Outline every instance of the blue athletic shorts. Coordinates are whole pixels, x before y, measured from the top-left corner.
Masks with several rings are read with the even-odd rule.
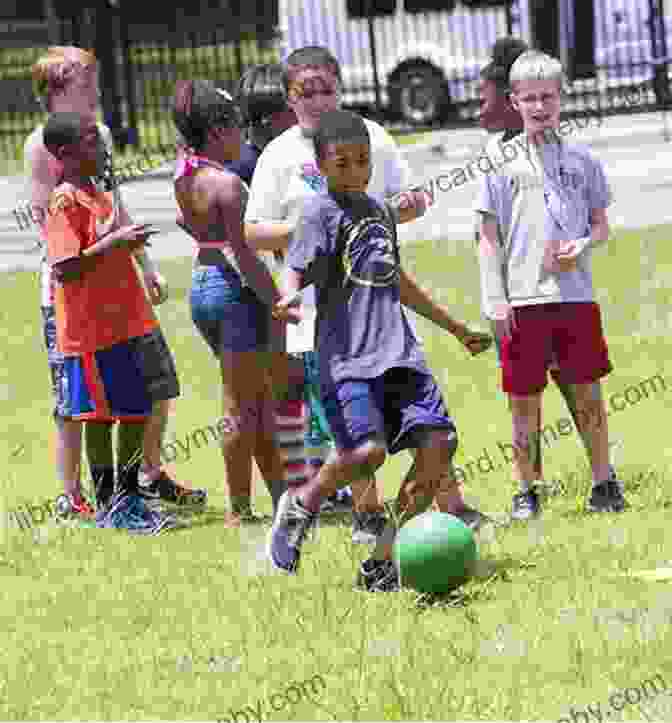
[[[392,368],[379,377],[366,380],[346,380],[335,385],[322,399],[327,419],[337,447],[341,449],[353,449],[372,437],[380,437],[385,440],[390,454],[419,446],[418,433],[427,429],[445,429],[456,434],[455,425],[444,404],[440,390],[433,377],[409,368]]]
[[[173,359],[161,331],[157,329],[150,334],[119,343],[110,348],[77,356],[66,356],[63,360],[63,370],[66,416],[76,420],[88,420],[104,422],[125,421],[142,421],[151,414],[154,403],[179,397],[179,385]]]
[[[242,286],[240,278],[235,271],[214,265],[199,265],[193,269],[190,299],[192,319],[198,330],[215,355],[223,351],[240,352],[268,350],[269,342],[269,327],[270,315],[268,309],[248,287]]]

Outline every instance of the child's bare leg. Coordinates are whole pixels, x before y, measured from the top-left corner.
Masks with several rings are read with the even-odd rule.
[[[454,515],[458,515],[465,509],[466,505],[464,498],[462,484],[457,480],[453,466],[450,464],[448,468],[443,470],[437,485],[437,489],[434,500],[438,511]]]
[[[437,493],[440,479],[451,466],[458,442],[456,432],[451,430],[437,429],[428,429],[422,432],[422,439],[416,453],[414,463],[414,475],[407,474],[391,511],[391,517],[372,554],[373,559],[388,560],[392,558],[393,545],[397,532],[407,521],[424,512],[430,507]]]
[[[62,481],[65,494],[79,500],[81,493],[81,466],[82,444],[82,422],[72,420],[57,416],[55,420],[57,428],[57,438],[56,453],[58,474]]]
[[[520,483],[525,492],[536,479],[536,441],[539,436],[538,427],[540,417],[541,401],[541,394],[526,396],[509,395],[513,422],[513,440],[514,454],[513,467],[516,478]]]
[[[353,504],[354,508],[357,512],[381,512],[384,508],[378,492],[376,478],[373,476],[369,478],[360,478],[351,482],[350,484],[352,491]]]
[[[608,430],[605,404],[601,392],[601,384],[587,384],[573,385],[574,394],[576,401],[577,419],[578,427],[587,441],[587,445],[592,452],[591,457],[591,463],[593,479],[596,484],[610,479],[609,450]]]
[[[152,478],[160,471],[162,465],[161,456],[162,447],[168,424],[168,418],[170,410],[171,400],[162,400],[157,402],[153,405],[152,414],[148,419],[145,428],[143,443],[144,462],[142,466],[143,470]]]
[[[592,467],[592,440],[590,434],[586,434],[586,427],[580,424],[576,396],[575,385],[562,383],[552,370],[551,375],[564,398],[578,432],[585,448],[589,461]],[[595,382],[587,386],[592,387],[592,394],[595,398],[601,394],[601,387],[600,382]],[[610,476],[614,474],[610,463]]]
[[[533,455],[534,471],[534,476],[535,480],[543,480],[543,469],[541,443],[541,432],[543,424],[542,416],[541,403],[538,409],[536,428],[534,437],[530,439],[531,445],[534,445]]]
[[[222,385],[222,450],[232,512],[236,515],[250,511],[251,503],[252,457],[255,448],[258,423],[257,401],[264,387],[264,368],[258,352],[237,352],[221,351],[220,362]]]
[[[452,462],[442,473],[437,488],[436,494],[434,500],[435,508],[439,511],[450,514],[454,514],[464,509],[466,505],[464,499],[462,486],[457,479]],[[404,483],[410,482],[415,479],[416,473],[417,458],[415,450],[411,450],[414,460],[405,478]]]
[[[371,438],[352,450],[333,450],[315,477],[296,491],[303,505],[307,510],[317,513],[320,508],[321,500],[334,494],[339,488],[355,479],[365,476],[373,476],[378,468],[384,463],[386,455],[386,448],[384,440]]]

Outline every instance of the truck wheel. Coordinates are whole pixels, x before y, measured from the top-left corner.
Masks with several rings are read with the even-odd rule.
[[[440,71],[433,66],[423,63],[407,66],[400,72],[393,75],[389,83],[389,91],[391,108],[396,117],[412,125],[430,125],[444,119],[450,106],[450,100],[445,80]]]

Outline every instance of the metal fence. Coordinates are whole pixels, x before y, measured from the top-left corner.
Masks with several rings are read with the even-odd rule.
[[[230,88],[250,63],[275,61],[301,45],[324,44],[336,54],[343,68],[346,103],[403,130],[472,124],[478,112],[478,75],[496,38],[510,33],[560,58],[569,73],[567,114],[649,111],[667,107],[671,98],[667,47],[672,47],[672,0],[277,0],[190,0],[189,10],[167,2],[159,13],[154,4],[121,0],[3,0],[0,12],[0,157],[19,157],[23,139],[44,117],[32,95],[29,67],[50,44],[74,44],[94,48],[101,61],[101,83],[106,122],[112,127],[118,142],[154,147],[174,141],[169,105],[177,78],[208,78]],[[636,89],[637,104],[623,101],[628,90]],[[24,16],[29,6],[33,17],[16,20],[20,8]],[[281,44],[272,42],[279,32]]]

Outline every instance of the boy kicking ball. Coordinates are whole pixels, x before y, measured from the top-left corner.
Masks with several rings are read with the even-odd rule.
[[[149,236],[156,232],[147,225],[120,225],[119,219],[123,216],[115,206],[113,194],[98,190],[91,179],[98,177],[105,160],[104,148],[94,118],[76,113],[51,113],[43,133],[45,148],[62,164],[62,182],[53,190],[44,232],[47,243],[47,257],[57,283],[55,292],[58,351],[63,355],[64,373],[67,379],[64,389],[70,419],[75,422],[119,423],[118,486],[115,494],[112,480],[100,480],[96,487],[97,524],[101,527],[126,528],[135,533],[157,534],[173,520],[148,509],[139,493],[138,479],[141,465],[144,433],[154,405],[178,397],[179,389],[174,363],[158,324],[144,286],[134,266],[133,252],[145,245]]]
[[[320,391],[327,419],[337,446],[315,478],[281,498],[276,519],[269,535],[268,554],[273,567],[292,574],[298,570],[303,540],[319,514],[321,500],[335,492],[341,481],[374,474],[389,453],[415,449],[415,478],[404,480],[391,514],[378,536],[372,556],[362,564],[357,584],[369,591],[398,590],[399,580],[392,559],[392,547],[398,526],[430,507],[440,479],[450,467],[457,445],[457,432],[402,306],[407,306],[454,335],[475,355],[491,344],[489,335],[469,331],[433,302],[401,268],[394,216],[383,201],[365,193],[372,170],[369,132],[361,116],[343,111],[324,112],[313,140],[320,172],[327,181],[327,189],[307,200],[288,253],[287,297],[277,306],[277,314],[282,317],[304,286],[314,282],[317,296],[317,325],[316,344],[320,367]],[[417,216],[425,210],[419,193]]]
[[[610,234],[606,210],[611,196],[603,168],[585,147],[565,142],[559,135],[563,70],[558,60],[538,52],[522,53],[510,70],[511,103],[523,119],[522,145],[529,150],[482,180],[480,197],[475,210],[481,215],[479,251],[485,315],[494,320],[500,349],[504,391],[509,395],[513,421],[514,470],[520,483],[521,492],[514,497],[513,519],[526,519],[540,513],[535,447],[543,393],[552,362],[557,366],[556,380],[571,388],[571,398],[575,401],[577,425],[589,448],[594,485],[586,507],[591,511],[621,511],[626,507],[621,488],[610,467],[606,411],[599,380],[612,370],[603,333],[600,309],[594,298],[590,260],[592,249],[606,242]]]

